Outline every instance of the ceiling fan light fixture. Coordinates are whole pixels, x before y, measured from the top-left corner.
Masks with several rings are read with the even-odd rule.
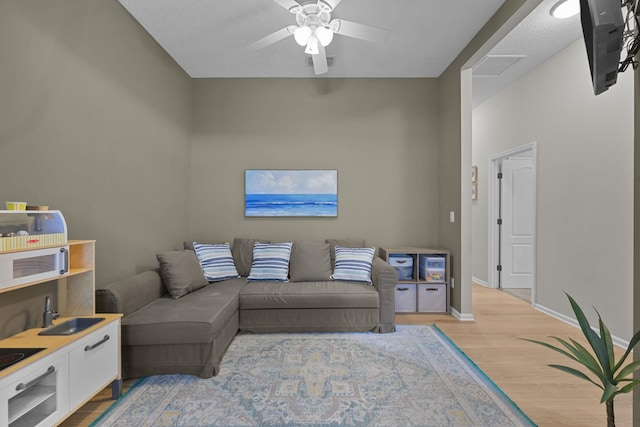
[[[311,35],[306,46],[305,53],[313,55],[315,55],[319,54],[318,41],[318,40],[315,35]]]
[[[307,26],[299,26],[294,32],[294,37],[297,43],[301,46],[306,46],[312,33],[312,29]]]
[[[318,27],[315,31],[315,35],[322,46],[326,47],[330,44],[333,38],[334,32],[329,29],[325,27],[321,26],[322,27]]]
[[[579,0],[560,0],[551,8],[550,13],[553,17],[560,19],[565,19],[577,15],[580,11],[580,7]]]

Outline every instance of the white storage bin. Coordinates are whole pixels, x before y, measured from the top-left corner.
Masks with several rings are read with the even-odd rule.
[[[434,256],[420,255],[419,264],[419,279],[429,282],[442,282],[446,281],[446,258],[442,256]]]
[[[403,281],[408,280],[414,280],[414,267],[413,258],[411,255],[399,254],[390,254],[388,263],[395,267],[398,273],[398,279]]]
[[[395,291],[395,306],[396,312],[416,312],[416,284],[397,284]]]
[[[418,287],[418,312],[447,312],[447,288],[446,284],[420,284]]]

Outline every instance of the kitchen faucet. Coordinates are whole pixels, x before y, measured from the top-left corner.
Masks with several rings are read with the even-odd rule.
[[[46,296],[45,299],[45,309],[43,315],[43,328],[46,328],[52,325],[52,321],[58,318],[60,316],[59,315],[56,311],[51,309],[51,301],[50,296]]]

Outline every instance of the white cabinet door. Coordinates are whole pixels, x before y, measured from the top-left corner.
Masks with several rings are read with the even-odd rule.
[[[70,409],[73,411],[96,393],[118,377],[119,373],[119,321],[109,324],[78,341],[70,353]]]
[[[57,421],[66,415],[69,410],[69,363],[67,354],[54,353],[2,379],[2,388],[0,392],[0,425],[12,427],[46,427],[55,425]]]

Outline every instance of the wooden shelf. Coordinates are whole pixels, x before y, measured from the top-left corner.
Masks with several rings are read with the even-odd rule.
[[[379,247],[379,256],[387,262],[394,256],[401,256],[405,255],[413,262],[405,267],[398,264],[398,268],[408,268],[411,264],[411,280],[398,280],[396,288],[396,313],[450,313],[450,252],[445,249],[429,247],[405,247]],[[427,275],[422,275],[420,269],[420,258],[428,255],[444,258],[444,280],[426,280]],[[440,279],[440,275],[433,278]]]
[[[46,279],[33,281],[26,284],[15,286],[13,287],[0,289],[0,294],[13,291],[24,288],[34,286],[39,284],[51,282],[87,273],[93,272],[95,270],[92,268],[78,268],[74,269],[70,269],[69,272],[58,276],[54,278],[50,278]]]
[[[444,284],[448,282],[446,281],[434,281],[416,280],[398,280],[397,283],[400,284],[412,284],[416,283],[421,284]]]
[[[24,415],[33,410],[33,408],[44,402],[56,394],[55,386],[37,385],[30,388],[10,399],[9,408],[10,406],[9,421],[10,424]]]
[[[64,275],[60,275],[62,276],[59,278],[64,278],[77,275],[83,274],[88,272],[92,272],[95,270],[92,268],[84,267],[86,268],[76,268],[70,269],[68,273]]]

